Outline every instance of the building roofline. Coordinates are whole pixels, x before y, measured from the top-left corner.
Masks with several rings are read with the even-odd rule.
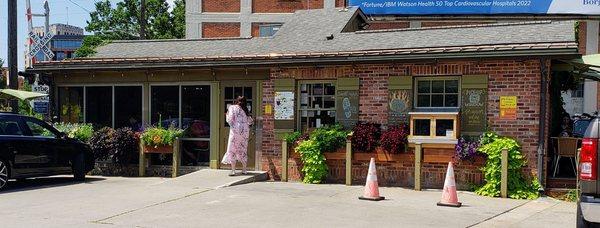
[[[332,64],[350,62],[389,61],[404,60],[470,58],[525,57],[529,56],[550,57],[564,56],[571,58],[579,55],[576,42],[567,43],[548,43],[523,45],[499,46],[495,45],[441,48],[430,48],[364,51],[348,52],[315,53],[295,54],[279,54],[244,56],[224,56],[188,58],[184,57],[170,58],[130,58],[108,59],[83,59],[48,62],[44,62],[35,65],[35,68],[26,70],[34,72],[76,70],[146,69],[157,68],[187,68],[233,66],[265,66],[287,64],[295,64],[328,63]]]

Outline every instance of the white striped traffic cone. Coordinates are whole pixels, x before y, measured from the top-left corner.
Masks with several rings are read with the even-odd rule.
[[[458,200],[455,178],[453,167],[453,163],[449,162],[444,185],[442,197],[441,201],[436,204],[439,206],[459,207],[462,205],[461,204]]]
[[[383,200],[386,198],[379,195],[378,184],[375,160],[374,158],[371,158],[369,167],[368,171],[368,175],[366,181],[365,188],[363,196],[362,196],[358,198],[362,200],[366,200],[377,201]]]

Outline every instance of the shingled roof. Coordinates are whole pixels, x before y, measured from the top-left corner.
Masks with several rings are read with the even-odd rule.
[[[545,21],[445,27],[387,30],[362,30],[352,29],[365,20],[364,16],[358,8],[336,8],[298,11],[284,23],[275,36],[266,38],[261,37],[247,38],[174,40],[115,41],[97,49],[97,54],[92,58],[73,59],[56,62],[40,62],[35,68],[62,69],[72,68],[78,65],[87,65],[92,68],[100,67],[104,64],[143,63],[162,66],[169,63],[176,63],[180,66],[186,63],[206,66],[220,64],[272,64],[281,60],[302,59],[308,62],[318,58],[343,58],[347,59],[378,56],[392,58],[404,58],[412,56],[428,54],[457,56],[471,53],[488,56],[492,54],[516,55],[549,54],[577,54],[577,45],[575,39],[573,21]]]

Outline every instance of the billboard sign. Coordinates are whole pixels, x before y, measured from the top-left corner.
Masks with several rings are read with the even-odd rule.
[[[360,7],[365,14],[374,15],[486,15],[509,14],[534,14],[538,15],[559,14],[588,15],[600,15],[600,0],[349,0],[349,5]]]

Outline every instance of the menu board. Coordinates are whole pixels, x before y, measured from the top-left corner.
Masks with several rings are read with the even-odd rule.
[[[294,92],[275,92],[275,96],[274,119],[277,120],[293,120],[294,118]]]
[[[360,91],[354,90],[342,91],[337,91],[337,99],[336,97],[337,108],[336,113],[337,117],[337,121],[343,126],[347,128],[351,128],[355,126],[358,121],[359,92]]]
[[[412,101],[411,90],[390,90],[389,95],[388,103],[389,109],[389,114],[388,116],[390,125],[396,125],[402,123],[408,123],[408,114],[412,107]]]
[[[473,133],[482,133],[486,128],[486,115],[487,93],[486,89],[462,89],[461,122],[461,131],[466,134]]]

